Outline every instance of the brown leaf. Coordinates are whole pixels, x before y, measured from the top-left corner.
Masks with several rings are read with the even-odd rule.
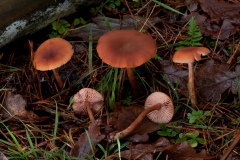
[[[0,160],[8,160],[8,159],[0,150]]]
[[[24,121],[38,122],[46,120],[49,117],[45,116],[40,117],[37,115],[32,111],[27,111],[25,108],[27,104],[27,102],[23,99],[22,95],[18,94],[14,94],[12,91],[8,91],[7,94],[5,104],[5,109],[2,111],[3,117],[4,118],[6,119],[12,117],[10,116],[14,116],[14,118],[12,119],[18,118]]]
[[[166,138],[162,137],[160,137],[155,143],[149,144],[132,144],[128,146],[127,145],[128,150],[121,151],[121,157],[127,159],[140,159],[153,160],[153,153],[160,152],[164,151],[170,144],[170,143]],[[112,157],[118,157],[118,153],[111,156]]]
[[[80,158],[85,158],[88,156],[92,156],[96,152],[96,148],[95,148],[97,144],[105,138],[105,135],[101,134],[99,125],[101,124],[100,120],[97,120],[95,121],[89,125],[88,130],[88,135],[86,133],[82,133],[78,139],[78,140],[73,147],[70,154],[73,156]],[[93,154],[91,148],[92,147],[94,151],[94,153]],[[89,142],[88,137],[89,134],[90,141],[92,142]]]
[[[132,105],[127,107],[122,106],[120,112],[118,116],[118,120],[116,125],[117,127],[117,131],[121,131],[128,127],[137,117],[144,109],[140,106]],[[146,117],[142,120],[142,121],[134,131],[131,136],[131,138],[128,136],[129,140],[131,140],[135,142],[140,142],[139,140],[144,141],[142,140],[146,140],[147,142],[148,138],[146,136],[147,133],[150,133],[160,129],[159,124],[153,122]],[[134,135],[135,134],[137,135]]]
[[[229,36],[230,36],[236,33],[237,29],[237,27],[232,25],[232,23],[230,23],[228,19],[222,20],[220,24],[217,24],[213,22],[209,19],[204,15],[200,15],[200,14],[196,12],[192,12],[188,17],[189,18],[193,16],[195,17],[195,20],[200,29],[200,32],[206,36],[210,36],[214,39],[216,39],[218,38],[222,40],[229,38]]]
[[[89,34],[91,29],[92,31],[92,35],[93,35],[92,39],[94,40],[98,40],[98,38],[109,31],[109,27],[108,27],[107,23],[111,26],[111,30],[122,29],[134,29],[139,30],[147,19],[146,19],[142,17],[134,17],[134,18],[128,15],[125,15],[120,19],[105,17],[99,15],[99,16],[92,18],[93,23],[91,23],[85,26],[86,27],[81,27],[76,29],[70,30],[68,36],[73,37],[80,37],[84,39],[82,40],[88,41],[89,39]],[[149,18],[148,21],[150,21],[152,25],[160,21],[160,18],[156,17],[154,18]],[[147,29],[147,27],[145,24],[144,29]],[[107,22],[106,23],[106,18],[109,21]]]
[[[207,36],[210,36],[215,39],[219,38],[219,39],[223,40],[236,33],[237,29],[240,25],[240,20],[239,18],[240,14],[239,12],[240,8],[240,4],[228,3],[224,1],[220,0],[212,0],[208,1],[204,0],[198,0],[200,5],[202,9],[206,14],[207,15],[201,15],[197,12],[193,12],[188,16],[189,18],[193,16],[195,17],[196,22],[200,29],[201,33]]]
[[[179,142],[181,143],[177,143],[167,148],[163,153],[163,155],[161,155],[160,159],[166,159],[167,155],[168,157],[168,159],[173,160],[214,160],[215,158],[216,157],[207,155],[205,151],[204,150],[199,153],[195,153],[197,152],[186,142]]]
[[[240,18],[239,20],[240,12],[239,14],[240,8],[240,4],[233,3],[229,3],[222,0],[208,0],[210,1],[202,0],[198,0],[200,4],[200,5],[204,12],[205,12],[211,17],[211,21],[217,22],[218,23],[222,20],[229,20],[230,23],[238,25],[240,24]]]
[[[236,79],[238,78],[239,80],[240,76],[240,65],[235,66],[235,71],[230,71],[230,65],[222,63],[223,64],[214,64],[214,60],[207,60],[202,66],[197,69],[195,76],[195,81],[199,95],[202,98],[206,101],[218,102],[222,95],[227,89],[231,90],[233,94],[237,94],[237,83]]]
[[[188,80],[188,70],[186,67],[185,71],[182,66],[177,64],[173,65],[169,62],[171,61],[162,61],[160,62],[161,66],[160,70],[162,74],[168,78],[172,83],[178,84],[178,88],[184,92],[188,92],[187,86]]]

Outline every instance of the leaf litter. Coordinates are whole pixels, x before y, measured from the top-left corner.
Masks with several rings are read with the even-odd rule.
[[[202,64],[197,66],[197,68],[195,72],[196,90],[196,91],[202,100],[207,102],[211,102],[215,103],[219,101],[224,94],[228,89],[234,94],[238,94],[238,85],[237,80],[240,79],[240,65],[236,65],[233,72],[230,69],[231,65],[224,63],[219,64],[215,63],[214,64],[214,60],[208,60]],[[164,62],[160,62],[162,68],[161,69],[161,73],[166,76],[167,76],[170,81],[174,84],[178,84],[179,89],[184,93],[188,93],[187,85],[188,81],[188,70],[184,69],[181,65],[174,64],[176,65],[171,65],[171,63],[166,61],[162,61]]]
[[[198,0],[198,2],[200,6],[204,12],[204,14],[201,14],[198,12],[193,11],[188,17],[190,17],[194,16],[197,23],[200,29],[201,33],[205,35],[206,36],[210,36],[214,39],[218,39],[223,40],[228,39],[230,36],[235,34],[240,26],[240,22],[239,18],[240,14],[239,12],[240,8],[240,4],[233,3],[229,3],[222,0],[213,0],[209,1],[203,0]]]
[[[79,77],[84,76],[83,72],[86,72],[87,64],[87,50],[85,46],[78,43],[76,46],[79,54],[74,56],[70,63],[59,69],[68,72],[68,70],[73,68],[74,79],[68,78],[65,85],[70,87],[58,94],[58,89],[54,87],[54,81],[47,81],[53,89],[52,93],[44,92],[44,97],[55,97],[60,107],[59,116],[63,120],[58,126],[69,126],[64,128],[78,140],[71,147],[71,155],[86,159],[86,155],[93,156],[99,149],[97,143],[106,144],[105,139],[108,134],[114,132],[119,131],[127,127],[137,116],[143,109],[139,106],[132,105],[121,107],[119,111],[115,111],[108,116],[101,117],[101,121],[98,120],[88,125],[86,120],[81,117],[71,119],[70,123],[66,122],[70,114],[65,114],[61,117],[61,113],[65,113],[66,101],[78,88],[72,88],[72,82],[75,82]],[[146,117],[134,132],[123,140],[128,140],[133,143],[125,148],[121,149],[122,158],[141,159],[139,158],[152,159],[156,158],[157,154],[162,153],[171,159],[196,159],[196,157],[200,159],[214,159],[215,156],[208,156],[217,154],[200,149],[198,152],[185,142],[183,142],[171,145],[168,139],[161,137],[153,142],[149,141],[149,133],[159,130],[159,125],[151,122]],[[197,85],[197,92],[203,102],[218,102],[219,100],[226,91],[230,91],[234,94],[238,93],[236,79],[239,79],[239,64],[230,70],[230,65],[215,63],[212,59],[202,64],[197,65],[195,74],[196,78],[199,82]],[[219,38],[220,40],[229,38],[231,35],[236,34],[236,30],[239,25],[235,11],[231,14],[226,13],[224,19],[214,12],[208,2],[199,0],[200,7],[202,8],[202,12],[195,12],[197,7],[197,0],[191,7],[191,15],[194,15],[202,33],[217,39],[220,31],[221,31]],[[92,24],[76,29],[70,30],[69,37],[80,37],[87,41],[89,40],[89,31],[93,30],[93,39],[96,40],[109,29],[106,23],[106,18],[113,29],[125,28],[140,29],[145,22],[149,23],[146,18],[140,17],[140,21],[136,20],[136,17],[128,16],[124,15],[122,19],[112,18],[100,16],[92,19]],[[23,93],[17,94],[10,92],[6,92],[5,102],[4,107],[8,108],[7,111],[18,118],[30,122],[37,122],[44,121],[44,117],[38,117],[31,109],[26,111],[26,106],[40,103],[42,97],[29,92],[24,92],[24,87],[21,88]],[[161,78],[162,75],[166,76],[170,82],[178,85],[180,93],[187,94],[188,71],[185,65],[181,65],[173,64],[169,61],[154,61],[162,66],[154,74]],[[169,36],[176,37],[178,30],[175,31],[172,26],[168,25],[165,21],[166,16],[160,18],[152,16],[155,18],[150,19],[150,23],[159,27],[159,32],[164,33]],[[103,70],[98,70],[98,73],[86,80],[81,81],[80,88],[84,86],[93,86],[93,84],[101,80],[99,75],[105,75]],[[237,10],[239,5],[231,6],[222,1],[216,1],[220,3],[218,7],[219,11],[227,12],[227,8],[231,10]],[[228,129],[224,128],[219,137],[213,137],[216,138],[208,143],[213,148],[219,148],[215,139],[223,140],[222,135],[227,134]],[[85,132],[71,132],[71,127],[88,128]],[[163,90],[167,92],[167,83],[164,87],[154,86],[151,90]],[[2,118],[11,118],[7,112],[2,111]],[[101,64],[95,56],[94,62],[97,67]],[[118,158],[118,154],[113,154],[108,158]],[[163,31],[159,23],[160,21],[162,25],[166,25]],[[24,100],[22,94],[28,94],[26,100]],[[165,60],[167,58],[166,53],[162,53]],[[184,121],[184,116],[178,121]],[[68,74],[62,73],[67,78]],[[150,29],[146,25],[144,29]],[[46,104],[46,108],[52,106]],[[183,116],[179,112],[178,117]],[[80,60],[84,64],[79,64]],[[166,157],[161,157],[161,159],[166,159]],[[210,135],[209,139],[214,138]],[[52,124],[48,125],[52,128]],[[165,28],[169,29],[166,32]],[[210,93],[209,88],[212,89]],[[171,38],[168,40],[171,42]]]

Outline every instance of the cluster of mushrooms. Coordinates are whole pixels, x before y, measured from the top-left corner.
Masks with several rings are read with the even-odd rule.
[[[107,64],[113,67],[121,68],[125,68],[127,72],[128,78],[133,89],[133,95],[139,94],[139,85],[134,76],[133,68],[140,66],[152,58],[157,53],[157,49],[155,41],[151,36],[134,30],[115,30],[107,33],[100,37],[98,41],[97,50],[99,57]],[[36,69],[41,71],[52,70],[55,78],[60,88],[63,88],[64,84],[56,69],[70,60],[74,52],[70,43],[62,38],[52,38],[47,40],[39,46],[34,55],[33,61],[33,65]],[[174,107],[170,98],[165,94],[161,92],[155,92],[147,97],[145,104],[145,109],[136,119],[131,125],[124,130],[110,136],[112,141],[114,141],[118,138],[120,139],[130,134],[146,115],[151,120],[156,123],[167,123],[172,119],[174,112]],[[73,96],[74,103],[72,104],[72,108],[75,114],[84,115],[88,115],[91,122],[95,122],[94,114],[102,108],[104,99],[102,95],[94,89],[88,88],[83,88]],[[201,55],[207,55],[210,51],[204,47],[189,47],[177,50],[173,56],[173,61],[179,63],[188,63],[189,73],[189,91],[192,107],[197,107],[197,101],[194,86],[194,75],[193,66],[194,60],[201,60]]]

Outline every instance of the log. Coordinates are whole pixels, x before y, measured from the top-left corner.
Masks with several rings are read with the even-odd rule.
[[[12,41],[24,35],[38,31],[40,29],[45,27],[54,21],[58,18],[64,17],[76,12],[79,7],[88,6],[93,4],[97,4],[101,2],[101,0],[33,0],[1,0],[0,3],[0,48]]]

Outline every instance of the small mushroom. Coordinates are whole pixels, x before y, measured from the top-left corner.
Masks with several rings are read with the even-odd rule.
[[[132,68],[138,67],[139,66],[146,62],[150,59],[156,54],[157,50],[156,44],[153,38],[143,33],[139,32],[135,30],[114,30],[105,34],[99,38],[97,48],[96,48],[99,56],[102,60],[104,62],[114,67],[121,68],[126,68],[129,80],[133,88],[133,96],[134,94],[135,96],[139,89],[139,87],[134,75]]]
[[[56,68],[66,63],[70,60],[72,56],[74,51],[73,52],[72,46],[69,42],[61,38],[52,38],[45,41],[39,46],[34,55],[33,62],[34,67],[38,70],[43,71],[52,70],[55,78],[60,88],[62,88],[63,87],[63,83],[59,74]]]
[[[109,136],[109,141],[116,141],[117,139],[121,139],[125,137],[131,133],[144,118],[147,114],[147,117],[155,123],[159,123],[159,124],[163,123],[167,123],[172,119],[174,112],[174,106],[169,96],[168,97],[165,93],[159,92],[154,92],[148,96],[145,102],[145,109],[132,123],[132,124],[122,131],[116,133]]]
[[[186,63],[188,64],[189,76],[189,93],[191,101],[191,105],[194,107],[198,106],[197,105],[197,100],[195,92],[194,81],[194,71],[193,67],[194,59],[197,61],[201,60],[201,55],[205,56],[206,55],[210,53],[210,51],[208,48],[202,47],[188,47],[181,49],[175,52],[173,56],[173,62],[178,63]]]
[[[75,114],[81,115],[83,116],[88,114],[89,117],[91,122],[94,122],[95,120],[94,115],[93,117],[93,112],[95,113],[99,111],[103,106],[103,101],[104,101],[103,97],[100,93],[93,89],[89,88],[84,88],[80,90],[74,95],[73,100],[72,108]]]

